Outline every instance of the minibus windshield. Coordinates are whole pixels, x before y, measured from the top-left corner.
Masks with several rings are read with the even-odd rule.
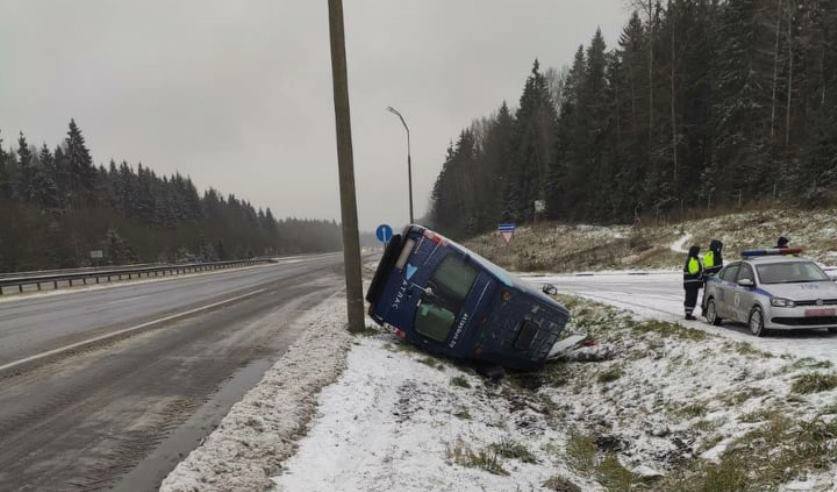
[[[457,316],[478,274],[477,270],[455,255],[451,254],[441,262],[429,280],[416,311],[415,328],[417,332],[433,340],[442,342],[446,340]]]

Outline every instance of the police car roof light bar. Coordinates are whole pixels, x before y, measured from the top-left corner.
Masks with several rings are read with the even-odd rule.
[[[793,255],[802,253],[802,248],[771,248],[773,249],[747,250],[741,252],[741,256],[744,258],[748,258],[766,256],[789,255]]]

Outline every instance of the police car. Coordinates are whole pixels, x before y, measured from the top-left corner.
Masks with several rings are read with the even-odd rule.
[[[710,324],[719,325],[725,320],[747,324],[751,333],[756,336],[763,336],[768,330],[827,329],[832,333],[837,332],[837,285],[814,261],[790,255],[801,253],[799,249],[745,251],[742,255],[742,260],[729,263],[716,275],[706,279],[704,297],[704,315]]]

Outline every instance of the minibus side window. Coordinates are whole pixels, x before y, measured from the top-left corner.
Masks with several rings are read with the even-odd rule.
[[[427,285],[429,289],[423,293],[418,307],[416,311],[415,328],[417,332],[431,339],[441,342],[446,340],[457,316],[478,274],[476,269],[455,255],[451,254],[442,261],[429,280]]]

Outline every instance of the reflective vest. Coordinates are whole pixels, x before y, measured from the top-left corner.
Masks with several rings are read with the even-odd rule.
[[[704,268],[708,268],[706,269],[713,268],[715,265],[715,258],[714,251],[710,250],[703,255],[703,264]]]
[[[690,258],[689,262],[688,263],[688,273],[692,275],[695,275],[701,272],[701,266],[699,261],[695,258]]]

